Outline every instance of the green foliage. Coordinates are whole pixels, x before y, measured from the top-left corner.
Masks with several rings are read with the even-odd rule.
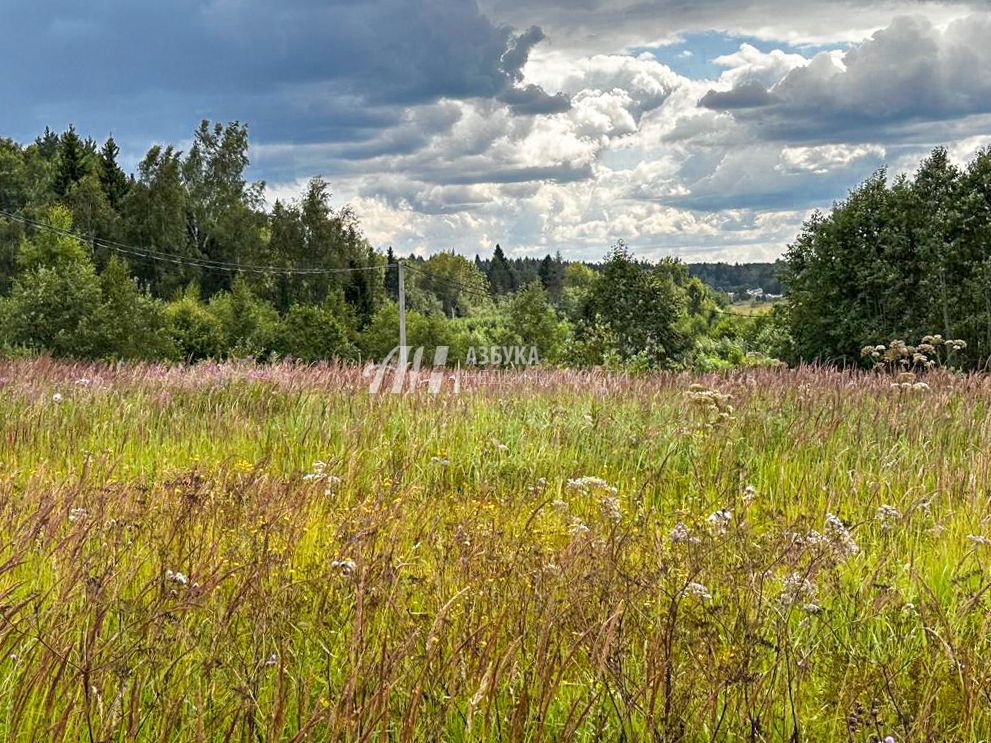
[[[991,230],[991,151],[983,150],[964,170],[954,167],[944,149],[936,149],[921,165],[913,178],[900,178],[889,184],[883,170],[867,180],[827,215],[816,214],[788,250],[784,277],[789,287],[790,325],[797,355],[805,359],[842,360],[860,364],[859,348],[892,338],[917,339],[930,332],[939,332],[945,337],[966,340],[970,362],[980,366],[991,354],[991,274],[986,242]]]
[[[339,304],[336,311],[333,302],[322,306],[308,305],[293,305],[284,320],[276,344],[276,349],[284,356],[295,358],[308,362],[338,358],[352,361],[357,355],[356,348],[351,342],[347,318],[341,313]]]
[[[96,272],[85,250],[76,238],[44,230],[31,240],[25,239],[21,245],[19,260],[22,270],[14,280],[9,296],[3,300],[2,321],[2,336],[8,345],[19,346],[60,356],[96,357],[101,353],[101,289]],[[55,229],[69,229],[72,219],[65,207],[54,207],[46,214],[46,222]]]
[[[686,348],[687,339],[679,326],[685,315],[687,303],[685,290],[675,282],[684,282],[687,276],[677,264],[669,263],[651,267],[636,262],[625,244],[620,242],[610,252],[600,274],[593,283],[582,308],[583,321],[576,334],[582,337],[599,322],[609,328],[614,338],[616,351],[621,359],[628,359],[644,352],[654,365],[661,366],[671,363],[677,355]]]
[[[224,329],[221,320],[215,315],[200,301],[196,286],[191,286],[184,294],[167,305],[166,313],[170,338],[177,350],[181,359],[188,361],[219,358],[223,355],[224,345]]]

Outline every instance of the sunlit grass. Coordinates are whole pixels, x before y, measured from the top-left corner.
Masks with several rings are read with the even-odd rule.
[[[38,361],[0,365],[0,733],[10,740],[514,739],[805,740],[978,740],[991,734],[988,563],[991,547],[988,507],[991,381],[932,373],[929,391],[893,390],[885,377],[815,370],[751,370],[730,375],[626,377],[561,371],[464,377],[462,394],[367,395],[360,370],[343,367],[125,366],[118,369]],[[710,407],[691,384],[729,396],[725,407]]]

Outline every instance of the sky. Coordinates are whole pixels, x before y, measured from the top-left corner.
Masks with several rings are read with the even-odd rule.
[[[323,0],[177,0],[143,4],[129,0],[0,0],[0,135],[29,142],[47,126],[60,131],[70,123],[99,140],[113,133],[131,169],[152,143],[187,144],[200,119],[246,122],[252,140],[250,178],[265,180],[267,200],[296,198],[313,175],[328,180],[336,204],[351,203],[371,244],[403,254],[446,251],[487,256],[498,242],[508,254],[596,260],[620,238],[643,258],[679,257],[689,261],[758,261],[778,258],[814,209],[825,209],[881,166],[891,173],[910,172],[932,147],[943,144],[961,164],[991,141],[991,4],[980,2],[790,0],[786,2],[659,0]]]

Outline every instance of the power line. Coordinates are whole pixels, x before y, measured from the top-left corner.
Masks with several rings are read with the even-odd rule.
[[[49,224],[0,210],[0,216],[25,225],[81,240],[123,254],[152,260],[215,270],[234,272],[247,272],[265,274],[302,275],[320,275],[383,270],[394,266],[396,264],[387,264],[341,268],[298,268],[267,265],[242,264],[215,260],[208,258],[196,258],[167,253],[146,247],[130,245],[100,238],[92,238],[70,230],[66,230]]]
[[[430,269],[426,269],[406,263],[406,267],[414,272],[427,277],[433,280],[475,295],[480,298],[491,299],[490,293],[484,289],[466,284],[459,281],[431,273]]]

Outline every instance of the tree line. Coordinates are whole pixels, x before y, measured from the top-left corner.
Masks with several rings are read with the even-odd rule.
[[[674,259],[652,264],[637,260],[622,242],[612,246],[600,264],[566,262],[559,256],[511,258],[497,245],[491,257],[468,259],[449,251],[423,258],[377,251],[366,241],[356,216],[348,207],[334,208],[328,183],[314,178],[297,200],[264,204],[264,183],[248,181],[248,129],[240,123],[203,122],[195,131],[187,151],[155,144],[128,175],[119,164],[119,149],[112,137],[101,145],[70,128],[58,134],[49,130],[27,145],[0,138],[0,210],[10,217],[0,216],[0,355],[47,353],[60,357],[116,359],[293,358],[304,360],[382,358],[396,345],[398,332],[398,259],[407,262],[408,343],[424,347],[449,346],[451,361],[464,361],[473,347],[535,346],[545,363],[633,369],[724,366],[745,362],[760,363],[776,330],[762,319],[736,320],[724,312],[729,301]]]
[[[935,334],[944,339],[958,339],[967,343],[963,358],[968,366],[984,368],[991,353],[991,149],[984,149],[962,168],[952,162],[946,148],[935,148],[913,174],[889,178],[885,169],[877,172],[826,213],[814,214],[788,249],[782,278],[789,290],[786,316],[791,360],[860,364],[862,347],[900,339],[913,343]]]

